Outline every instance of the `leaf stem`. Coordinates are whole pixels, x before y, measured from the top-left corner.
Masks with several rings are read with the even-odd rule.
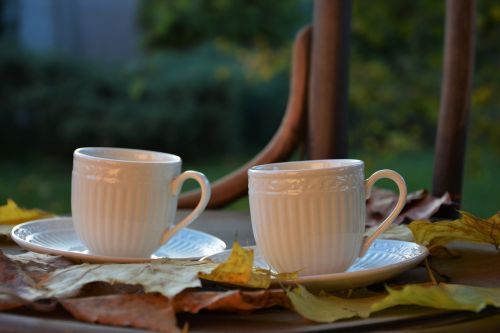
[[[425,258],[425,264],[427,272],[428,275],[433,285],[438,285],[438,283],[434,275],[430,266],[427,258]]]

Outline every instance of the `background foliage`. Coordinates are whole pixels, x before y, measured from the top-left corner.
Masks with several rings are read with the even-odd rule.
[[[0,44],[0,153],[4,156],[58,158],[69,164],[71,151],[78,146],[123,146],[162,150],[179,154],[191,164],[217,164],[226,157],[242,161],[262,147],[277,127],[286,106],[291,42],[297,30],[312,20],[312,2],[303,0],[264,1],[143,0],[138,14],[143,29],[145,57],[123,66],[108,66],[52,55],[30,54],[5,41]],[[432,153],[439,102],[444,22],[444,1],[355,1],[353,5],[349,93],[350,103],[350,146],[353,155],[376,165],[381,161],[397,163],[400,155],[424,156],[432,169]],[[475,175],[483,178],[485,170],[498,170],[500,166],[500,76],[500,3],[479,1],[477,11],[477,49],[468,155],[468,179]]]

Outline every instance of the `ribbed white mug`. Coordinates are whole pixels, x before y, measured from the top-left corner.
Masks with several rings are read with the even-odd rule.
[[[332,159],[278,163],[256,166],[249,169],[249,196],[252,227],[257,246],[264,259],[278,272],[296,272],[303,276],[343,272],[352,265],[355,259],[364,255],[374,240],[393,222],[405,204],[407,191],[404,180],[397,172],[390,170],[381,170],[376,172],[365,181],[364,174],[364,164],[361,160],[343,159]],[[375,182],[382,178],[388,178],[396,182],[399,189],[399,199],[395,208],[372,236],[364,239],[366,201]]]
[[[137,258],[147,258],[178,231],[196,219],[206,207],[211,193],[210,184],[204,175],[195,171],[186,171],[181,173],[181,158],[175,155],[144,150],[116,148],[92,147],[76,149],[74,153],[72,179],[72,216],[75,229],[80,239],[88,248],[91,253],[106,256]],[[174,225],[178,198],[183,182],[191,177],[201,185],[201,199],[197,206],[188,216],[178,223]]]

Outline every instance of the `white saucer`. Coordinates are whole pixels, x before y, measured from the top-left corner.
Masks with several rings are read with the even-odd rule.
[[[51,218],[33,221],[20,224],[14,227],[11,233],[11,238],[20,246],[25,249],[36,252],[63,256],[72,259],[80,261],[98,263],[133,263],[148,262],[152,259],[164,258],[177,259],[197,259],[223,251],[227,247],[223,241],[216,237],[206,233],[186,228],[182,229],[171,238],[166,244],[161,247],[149,258],[130,258],[103,256],[89,253],[89,251],[80,241],[74,229],[71,217],[60,217],[58,218]]]
[[[298,283],[312,290],[322,290],[329,291],[342,290],[367,286],[371,284],[384,281],[398,274],[415,266],[427,256],[428,252],[426,247],[411,242],[392,240],[377,239],[369,249],[366,255],[356,261],[346,272],[311,276],[300,276],[297,280],[281,282],[283,284],[294,284]],[[250,247],[255,249],[254,266],[269,269],[270,267],[261,256],[257,247]],[[229,256],[230,249],[208,257],[208,258],[217,263],[222,262]],[[273,284],[279,283],[274,280]]]

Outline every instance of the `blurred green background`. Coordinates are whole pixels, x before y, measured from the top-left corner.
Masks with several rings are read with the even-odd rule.
[[[115,146],[151,149],[175,153],[183,158],[185,167],[203,171],[212,181],[245,162],[267,143],[278,126],[287,102],[291,45],[295,33],[312,19],[312,1],[298,0],[266,1],[133,0],[133,20],[137,28],[137,39],[120,32],[105,42],[112,47],[114,42],[130,40],[140,50],[139,55],[111,61],[54,48],[42,51],[27,47],[16,36],[25,28],[14,12],[24,12],[33,2],[0,0],[0,189],[0,204],[11,198],[26,207],[36,207],[59,213],[70,213],[71,151],[80,146]],[[353,0],[351,52],[349,74],[349,141],[351,157],[365,160],[368,173],[380,168],[393,168],[406,177],[410,191],[431,187],[433,150],[439,104],[444,22],[444,1],[427,0],[408,2],[388,0],[374,2]],[[494,214],[499,208],[500,196],[495,190],[500,169],[500,3],[479,1],[477,11],[477,49],[464,189],[463,209],[483,217]],[[233,209],[247,209],[244,199],[229,207]],[[41,31],[39,36],[27,35],[38,43],[44,38]],[[75,15],[90,6],[85,7],[71,8]],[[109,1],[122,7],[125,2]]]

